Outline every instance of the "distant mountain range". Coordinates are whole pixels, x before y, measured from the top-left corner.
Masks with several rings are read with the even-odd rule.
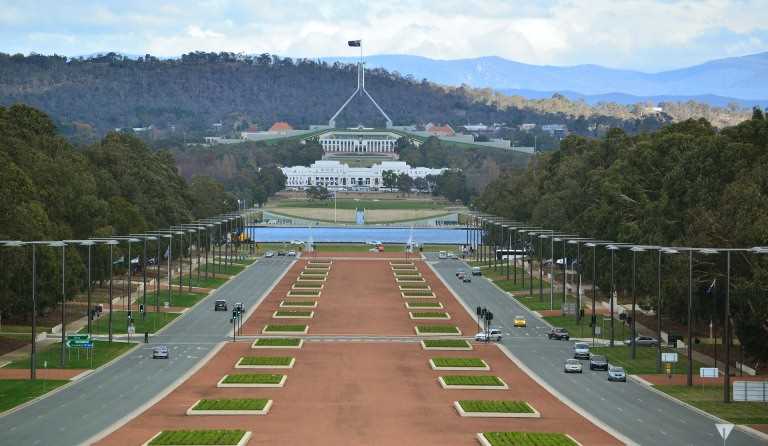
[[[768,52],[752,55],[714,60],[698,65],[674,70],[652,73],[608,68],[596,65],[582,65],[563,67],[525,64],[493,56],[467,59],[437,60],[419,56],[405,55],[375,55],[366,57],[367,66],[371,68],[380,67],[419,79],[423,78],[439,84],[456,85],[466,84],[478,88],[491,88],[507,94],[515,94],[531,99],[549,97],[556,92],[572,99],[582,99],[591,104],[599,102],[615,102],[625,104],[647,101],[659,102],[692,100],[722,107],[732,101],[746,108],[756,105],[768,107]],[[347,57],[328,57],[321,59],[329,62],[338,61],[352,64],[358,59]]]

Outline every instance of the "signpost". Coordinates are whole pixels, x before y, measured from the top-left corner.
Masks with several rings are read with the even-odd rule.
[[[723,446],[724,444],[725,446],[727,437],[729,436],[734,427],[734,424],[726,423],[716,423],[715,426],[718,432],[722,438],[723,440]]]
[[[678,361],[678,353],[676,352],[664,352],[661,354],[661,358],[662,362],[667,363],[677,363]]]
[[[700,377],[703,378],[717,378],[719,374],[719,372],[718,368],[714,368],[702,367],[700,369]]]

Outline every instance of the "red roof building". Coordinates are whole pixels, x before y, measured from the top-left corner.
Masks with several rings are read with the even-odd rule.
[[[438,136],[455,136],[455,131],[447,124],[443,126],[433,125],[426,127],[426,131],[433,135]]]
[[[292,130],[294,129],[287,123],[285,122],[277,122],[272,125],[268,131],[272,133],[285,133]]]

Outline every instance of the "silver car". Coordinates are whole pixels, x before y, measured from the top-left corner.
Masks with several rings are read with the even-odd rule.
[[[564,368],[564,373],[582,373],[583,368],[582,364],[579,360],[575,359],[569,359],[565,361]]]
[[[608,381],[615,381],[626,382],[626,375],[625,370],[621,367],[609,366],[608,371]]]
[[[154,359],[169,359],[169,351],[167,346],[163,345],[158,345],[153,348],[152,357]]]
[[[589,344],[582,342],[576,342],[574,345],[574,359],[590,359]]]

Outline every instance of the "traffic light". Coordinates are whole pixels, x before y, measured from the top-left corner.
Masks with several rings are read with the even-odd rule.
[[[145,308],[144,304],[140,304],[139,307],[139,309],[140,313],[144,313],[145,312]]]

